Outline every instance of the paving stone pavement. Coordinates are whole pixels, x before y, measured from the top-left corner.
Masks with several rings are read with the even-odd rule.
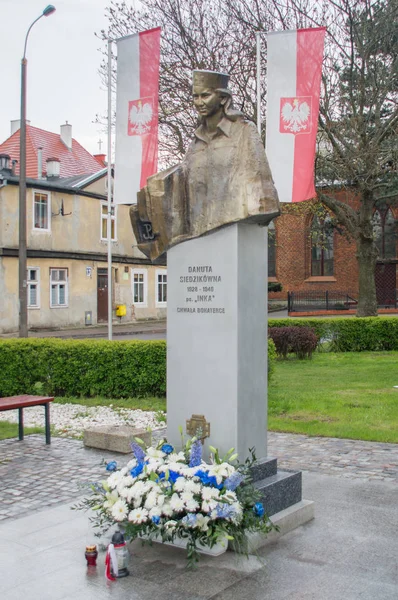
[[[116,458],[123,465],[127,460],[127,456],[90,448],[85,448],[82,441],[68,438],[52,438],[51,445],[45,445],[43,435],[28,436],[21,442],[16,439],[12,439],[0,441],[0,520],[25,516],[28,512],[40,510],[60,504],[72,502],[87,491],[84,486],[105,476],[104,461]],[[268,443],[269,456],[278,456],[278,468],[315,472],[353,479],[398,482],[398,445],[329,438],[312,438],[301,435],[269,432]],[[154,440],[164,435],[165,429],[153,432]]]

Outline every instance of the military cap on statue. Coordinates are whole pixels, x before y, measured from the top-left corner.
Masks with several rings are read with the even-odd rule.
[[[193,86],[197,86],[206,88],[219,89],[228,89],[229,76],[228,74],[222,73],[206,70],[193,70]]]

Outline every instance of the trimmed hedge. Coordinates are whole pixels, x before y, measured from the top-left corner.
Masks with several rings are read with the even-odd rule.
[[[40,392],[47,395],[85,397],[101,396],[111,398],[122,398],[146,396],[154,396],[161,397],[166,395],[166,341],[125,341],[111,342],[104,340],[79,340],[37,339],[0,339],[0,396],[4,397],[20,394],[32,394]],[[272,375],[276,354],[274,343],[269,339],[268,346],[268,377]]]
[[[382,317],[362,318],[355,317],[323,318],[307,318],[269,319],[269,327],[312,327],[318,339],[331,340],[331,350],[339,352],[382,351],[398,350],[398,317]]]
[[[166,342],[162,340],[156,341],[137,341],[111,342],[104,340],[17,339],[0,340],[0,396],[35,393],[35,384],[41,382],[42,392],[48,395],[86,397],[98,396],[117,398],[148,396],[164,396],[166,392]]]

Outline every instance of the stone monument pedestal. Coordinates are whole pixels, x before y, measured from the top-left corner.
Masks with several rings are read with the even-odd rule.
[[[302,500],[301,472],[284,472],[277,469],[277,459],[267,457],[267,247],[266,229],[255,224],[240,223],[229,226],[205,236],[185,242],[168,250],[167,405],[167,440],[177,447],[181,444],[180,426],[186,431],[186,422],[194,415],[203,416],[210,429],[204,445],[204,458],[209,455],[209,444],[219,449],[221,456],[234,447],[242,463],[250,454],[250,449],[254,449],[258,460],[253,469],[253,481],[261,491],[268,516],[276,515],[282,528],[289,529],[313,518],[313,504]]]
[[[168,438],[171,443],[180,444],[179,425],[186,429],[186,420],[193,415],[203,415],[210,424],[210,435],[205,442],[205,454],[209,444],[217,447],[223,455],[233,446],[243,461],[249,454],[249,448],[255,447],[257,456],[266,457],[267,405],[267,331],[266,327],[267,307],[267,248],[264,228],[254,224],[234,224],[210,234],[171,248],[168,252],[167,412],[168,416]]]

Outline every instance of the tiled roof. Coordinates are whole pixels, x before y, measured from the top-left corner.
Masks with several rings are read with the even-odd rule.
[[[38,148],[42,147],[42,156],[43,172],[46,168],[46,159],[54,157],[60,159],[60,178],[71,177],[76,175],[96,173],[99,169],[99,163],[97,159],[87,151],[74,139],[72,139],[72,149],[68,149],[66,145],[61,141],[60,135],[28,125],[26,127],[26,171],[27,177],[37,178],[38,172]],[[15,170],[16,174],[19,174],[19,159],[20,129],[13,134],[4,143],[0,144],[0,153],[10,154],[11,160],[18,160]]]

